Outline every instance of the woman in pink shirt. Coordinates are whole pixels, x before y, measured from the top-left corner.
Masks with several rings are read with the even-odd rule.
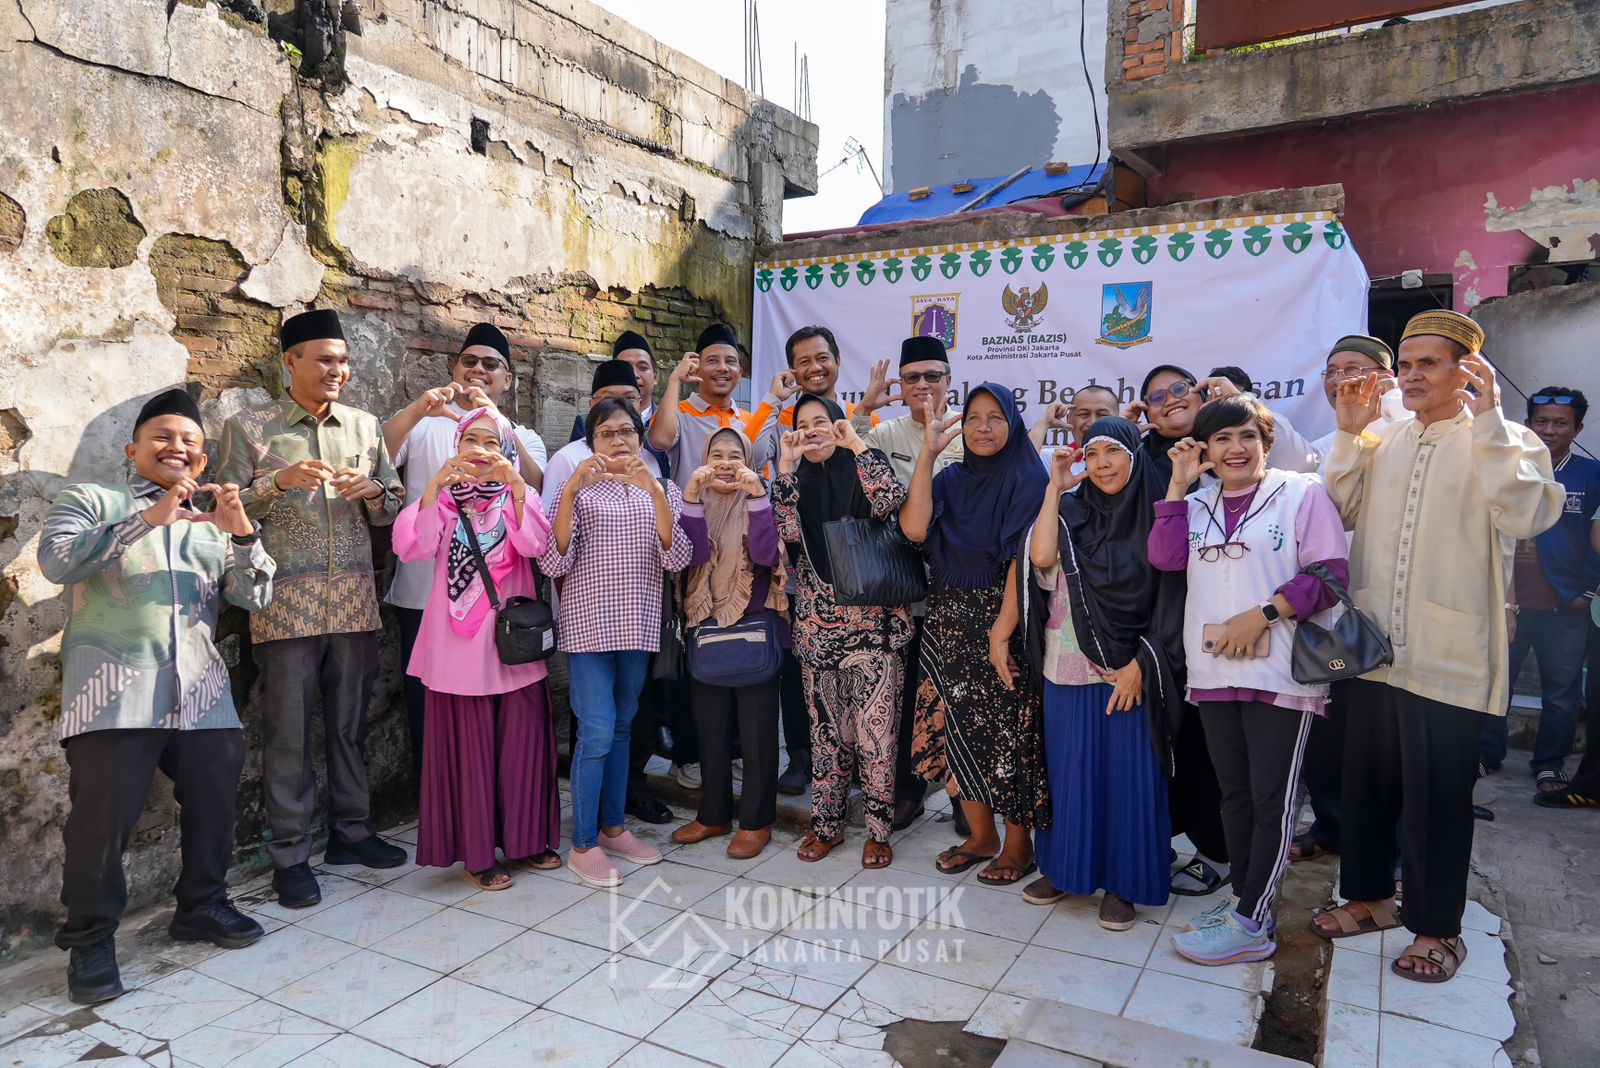
[[[550,528],[537,495],[518,474],[516,441],[511,423],[490,406],[465,414],[456,432],[457,451],[432,478],[420,499],[402,510],[393,527],[393,546],[400,561],[435,558],[434,581],[408,669],[426,688],[423,767],[417,864],[446,867],[463,861],[469,878],[484,890],[504,890],[513,882],[496,855],[497,845],[508,859],[539,869],[557,868],[560,812],[556,781],[556,747],[544,663],[502,664],[497,650],[492,608],[468,537],[475,537],[500,599],[538,596],[530,561],[547,550]]]

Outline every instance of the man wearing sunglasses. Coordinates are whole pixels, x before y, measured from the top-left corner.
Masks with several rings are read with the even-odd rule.
[[[1572,453],[1572,443],[1582,429],[1589,402],[1580,390],[1554,385],[1536,391],[1527,402],[1527,425],[1549,450],[1555,476],[1565,489],[1565,507],[1557,525],[1534,538],[1517,542],[1510,602],[1515,605],[1516,626],[1510,642],[1509,671],[1515,679],[1531,649],[1539,667],[1542,710],[1531,765],[1539,793],[1564,791],[1569,785],[1564,768],[1584,706],[1583,671],[1589,628],[1585,625],[1596,586],[1600,583],[1600,560],[1590,547],[1590,518],[1600,504],[1600,462]],[[1497,716],[1486,719],[1478,753],[1485,772],[1497,771],[1507,754],[1507,719]]]
[[[462,412],[490,405],[500,407],[515,385],[508,338],[491,323],[479,323],[470,329],[458,353],[447,358],[450,383],[425,392],[393,416],[382,428],[386,445],[401,471],[407,500],[419,500],[433,475],[456,453],[455,431]],[[430,558],[396,564],[394,578],[385,600],[394,610],[400,625],[403,664],[409,661],[432,586],[434,561]],[[425,691],[419,679],[407,673],[403,681],[414,773],[421,774]],[[542,439],[530,428],[515,425],[521,476],[537,491],[542,488],[547,451]]]

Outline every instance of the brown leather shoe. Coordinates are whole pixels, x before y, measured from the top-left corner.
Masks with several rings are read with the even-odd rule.
[[[740,829],[733,837],[727,848],[727,854],[730,858],[744,860],[752,859],[759,855],[770,842],[771,834],[769,827],[756,830]]]
[[[714,827],[703,824],[697,820],[694,820],[675,830],[671,836],[672,840],[680,844],[694,844],[718,836],[728,835],[732,830],[731,825],[725,825]]]

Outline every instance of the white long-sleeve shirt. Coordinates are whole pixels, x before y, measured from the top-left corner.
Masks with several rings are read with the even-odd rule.
[[[1350,587],[1355,604],[1383,629],[1394,645],[1394,664],[1362,677],[1446,704],[1503,716],[1510,687],[1505,599],[1516,541],[1533,537],[1555,525],[1565,508],[1565,489],[1555,480],[1548,450],[1529,429],[1507,420],[1498,409],[1476,418],[1465,408],[1456,417],[1424,426],[1415,419],[1370,428],[1360,436],[1338,431],[1326,467],[1327,487],[1348,528],[1353,528]]]

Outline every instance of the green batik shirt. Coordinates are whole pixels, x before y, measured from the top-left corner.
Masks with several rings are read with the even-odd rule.
[[[227,420],[217,480],[239,484],[246,513],[260,524],[264,543],[278,566],[271,606],[252,617],[252,639],[257,642],[376,630],[381,627],[369,527],[390,524],[400,508],[405,491],[388,455],[376,417],[366,412],[334,402],[320,424],[292,400],[286,399],[246,410]],[[272,480],[276,472],[307,459],[320,459],[335,468],[355,467],[383,484],[385,493],[370,500],[351,502],[337,496],[327,483],[313,490],[280,490]]]
[[[83,484],[68,486],[55,498],[45,520],[37,555],[45,578],[65,586],[70,610],[62,645],[63,676],[61,734],[64,739],[92,731],[115,729],[214,729],[239,727],[226,666],[213,641],[222,600],[258,612],[272,599],[274,563],[258,537],[239,542],[210,522],[180,520],[160,529],[150,526],[141,513],[160,500],[166,491],[151,481],[137,480],[130,486]]]

